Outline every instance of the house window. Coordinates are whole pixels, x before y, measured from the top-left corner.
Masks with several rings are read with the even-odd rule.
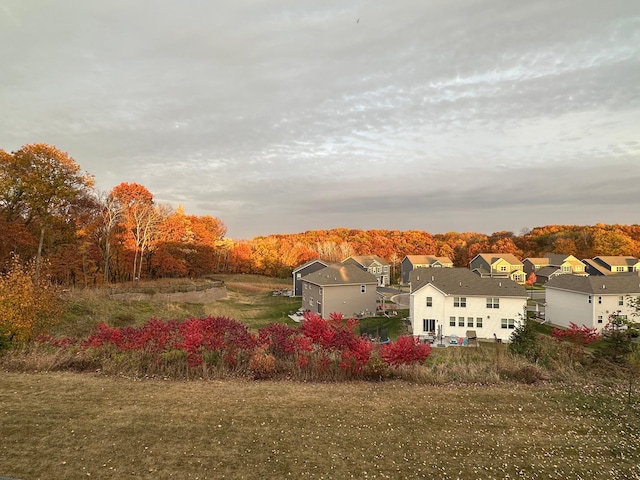
[[[592,297],[590,294],[588,297],[588,303],[590,303],[591,305],[592,301]]]
[[[625,271],[625,267],[623,266],[617,266],[615,269],[616,272],[623,272]]]
[[[500,271],[502,272],[506,272],[507,270],[507,266],[503,265],[500,266]]]
[[[571,272],[571,267],[569,266],[562,266],[562,271],[565,272]]]
[[[300,279],[301,277],[301,273],[297,273],[296,276],[297,279]]]
[[[466,307],[466,297],[454,297],[454,307]]]
[[[451,327],[455,327],[456,325],[456,318],[455,316],[451,316],[450,318],[450,322],[449,324]]]
[[[314,297],[310,297],[309,301],[309,305],[312,306],[313,306],[314,299],[312,298]]]
[[[434,319],[423,319],[423,332],[435,332],[435,324],[436,320]]]
[[[598,298],[598,304],[601,304],[602,302],[602,298],[600,295]]]
[[[458,326],[460,327],[464,327],[465,325],[465,318],[463,317],[458,317]]]
[[[514,319],[508,319],[504,318],[502,319],[501,320],[501,328],[504,329],[514,329],[515,327],[515,323]]]
[[[433,298],[431,297],[426,297],[426,306],[428,307],[432,307],[433,302]]]
[[[597,319],[597,323],[600,324],[604,323],[603,322],[603,317],[602,315],[598,315]]]
[[[499,308],[499,298],[492,297],[486,299],[486,308],[490,308],[497,309]]]
[[[574,269],[575,272],[581,272],[583,271],[583,267],[581,266],[575,266]]]
[[[482,328],[483,326],[483,318],[481,317],[477,317],[476,320],[476,328]]]
[[[624,296],[619,296],[618,299],[618,304],[619,306],[623,306],[624,304]]]
[[[472,317],[468,317],[467,320],[467,327],[469,327],[473,328],[474,324],[474,318]]]
[[[366,285],[361,285],[360,290],[361,288],[361,293],[366,293]]]

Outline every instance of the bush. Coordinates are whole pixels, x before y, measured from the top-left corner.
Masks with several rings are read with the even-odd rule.
[[[513,353],[521,356],[533,362],[537,361],[539,354],[539,346],[538,335],[533,324],[533,320],[526,317],[523,317],[522,321],[515,329],[510,337],[509,351]]]

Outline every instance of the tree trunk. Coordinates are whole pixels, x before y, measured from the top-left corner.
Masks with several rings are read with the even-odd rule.
[[[35,281],[37,282],[39,278],[41,262],[42,251],[44,239],[44,235],[45,229],[44,224],[41,228],[39,243],[37,252],[35,270]]]

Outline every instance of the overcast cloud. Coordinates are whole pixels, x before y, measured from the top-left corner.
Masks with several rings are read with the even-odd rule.
[[[531,2],[496,0],[303,1],[125,0],[0,0],[0,149],[11,151],[30,143],[48,142],[69,153],[83,169],[95,175],[98,189],[107,190],[124,181],[144,184],[161,204],[183,205],[187,213],[220,217],[232,239],[337,227],[372,229],[491,232],[552,224],[639,223],[640,187],[640,2],[636,0],[538,0]]]

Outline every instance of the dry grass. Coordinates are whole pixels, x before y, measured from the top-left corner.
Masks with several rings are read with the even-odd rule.
[[[0,474],[32,480],[40,478],[192,478],[209,479],[232,478],[337,478],[591,478],[606,479],[639,478],[640,427],[638,417],[616,395],[600,395],[589,390],[567,391],[559,388],[514,386],[453,388],[412,385],[401,381],[374,383],[307,384],[285,382],[201,381],[184,382],[100,377],[89,374],[24,374],[4,373],[0,375],[0,410],[2,430],[0,437]]]

